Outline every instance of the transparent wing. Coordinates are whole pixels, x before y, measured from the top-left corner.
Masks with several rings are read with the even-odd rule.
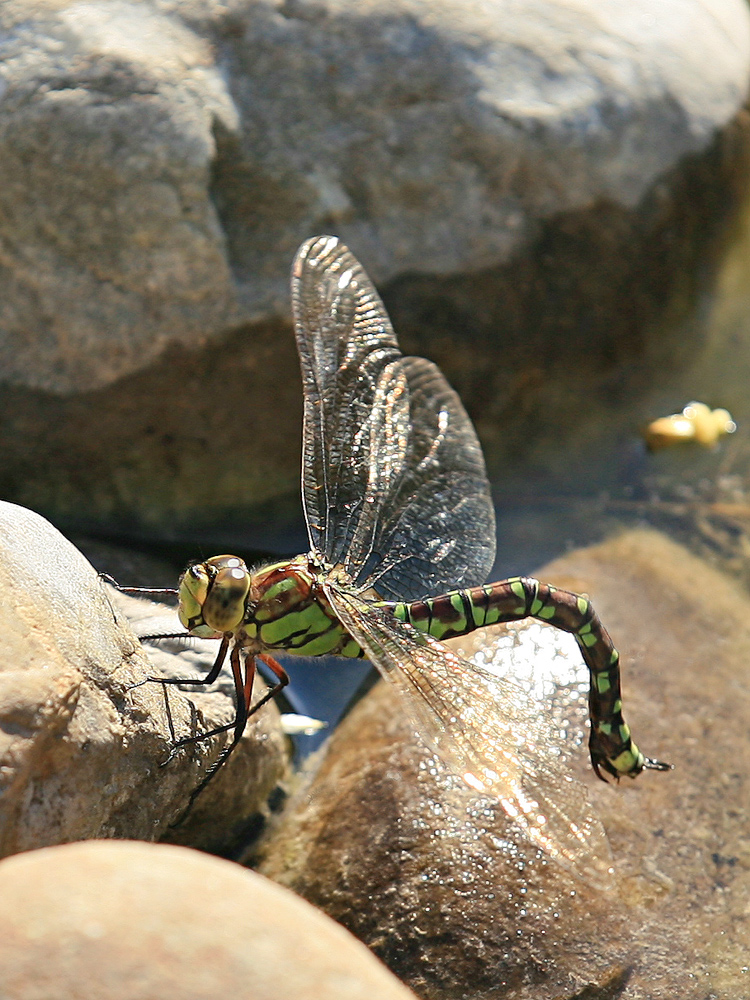
[[[401,695],[420,736],[472,789],[497,798],[508,815],[534,845],[590,884],[604,889],[612,886],[611,854],[604,829],[592,809],[583,785],[554,766],[557,739],[542,722],[538,707],[511,683],[454,654],[447,646],[395,620],[387,610],[370,605],[356,596],[326,584],[326,593],[341,622],[367,653],[369,659]]]
[[[303,379],[304,409],[302,493],[311,546],[331,565],[342,564],[358,591],[373,585],[386,599],[411,600],[453,588],[483,582],[496,554],[494,516],[482,453],[472,424],[459,399],[436,366],[425,359],[402,356],[381,300],[358,261],[335,237],[321,237],[303,243],[295,259],[292,274],[292,305]]]

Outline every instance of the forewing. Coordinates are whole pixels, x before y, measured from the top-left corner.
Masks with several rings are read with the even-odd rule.
[[[303,380],[304,408],[302,494],[311,545],[330,565],[342,565],[358,590],[373,586],[387,599],[411,600],[454,587],[471,586],[484,580],[495,555],[494,516],[482,453],[474,428],[459,399],[436,366],[425,359],[402,356],[383,305],[367,275],[349,250],[334,237],[321,237],[303,243],[294,261],[292,276],[292,306]]]
[[[540,719],[539,706],[511,683],[454,654],[448,647],[394,619],[390,612],[333,587],[326,587],[327,596],[344,626],[366,651],[368,658],[399,693],[420,737],[473,789],[498,799],[507,815],[536,847],[589,883],[600,888],[611,888],[610,850],[604,829],[592,810],[585,788],[576,780],[556,768],[557,739]]]

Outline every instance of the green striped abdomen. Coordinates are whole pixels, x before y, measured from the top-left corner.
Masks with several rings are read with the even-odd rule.
[[[638,775],[647,762],[631,738],[629,728],[622,715],[619,662],[619,655],[588,599],[573,593],[560,590],[531,578],[517,577],[496,583],[448,593],[425,601],[389,605],[397,618],[440,640],[467,634],[484,626],[532,617],[572,634],[576,639],[590,674],[589,706],[591,722],[589,746],[594,769],[601,778],[601,769],[616,777]]]

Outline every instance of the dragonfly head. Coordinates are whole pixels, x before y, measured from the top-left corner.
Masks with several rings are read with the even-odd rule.
[[[251,576],[244,561],[236,556],[222,555],[194,565],[188,568],[180,578],[178,615],[183,626],[195,635],[206,638],[215,638],[234,631],[243,623],[246,612],[246,602],[251,583]]]

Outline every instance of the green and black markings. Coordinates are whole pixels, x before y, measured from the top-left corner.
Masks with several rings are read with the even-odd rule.
[[[634,777],[646,767],[663,770],[667,767],[645,757],[631,738],[630,730],[622,715],[619,655],[591,603],[586,597],[556,588],[529,577],[518,577],[469,589],[453,591],[431,599],[410,603],[402,602],[388,605],[396,618],[439,640],[460,636],[489,625],[534,618],[567,632],[575,637],[590,674],[589,708],[591,724],[589,744],[592,764],[598,776],[602,778],[602,770],[617,778],[626,775]]]
[[[191,804],[235,748],[251,716],[289,681],[285,671],[272,654],[363,656],[363,651],[408,704],[432,710],[420,716],[420,732],[473,788],[491,792],[530,841],[585,875],[595,854],[595,822],[569,784],[544,767],[547,743],[528,744],[526,723],[536,722],[536,706],[514,703],[505,718],[502,700],[483,672],[399,625],[397,619],[440,641],[497,623],[533,617],[574,635],[590,672],[591,759],[598,776],[635,776],[645,768],[666,770],[669,766],[645,757],[634,743],[622,715],[618,653],[587,598],[523,577],[445,593],[430,600],[412,598],[485,577],[495,554],[495,518],[479,440],[458,397],[432,362],[402,356],[381,300],[358,261],[335,237],[322,236],[303,243],[292,268],[292,303],[304,392],[302,495],[310,545],[309,553],[251,571],[236,555],[218,556],[188,568],[179,582],[179,620],[191,635],[220,641],[214,664],[204,678],[163,678],[162,684],[212,685],[228,658],[238,704],[233,722],[178,740],[170,727],[174,750],[225,732],[232,735],[189,798]],[[257,659],[274,674],[274,687],[252,702]],[[456,672],[442,671],[444,657],[452,657]],[[508,687],[504,694],[511,702],[517,695]],[[460,717],[470,698],[471,711]],[[515,753],[522,742],[525,756]]]

